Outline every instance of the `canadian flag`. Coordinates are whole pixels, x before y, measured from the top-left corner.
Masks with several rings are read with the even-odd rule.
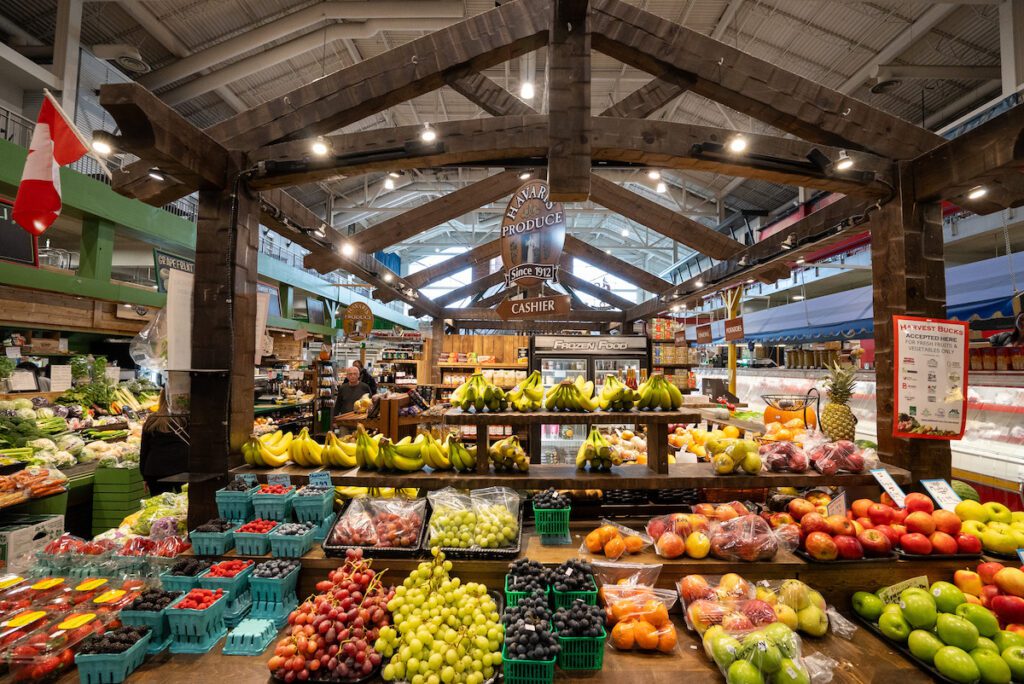
[[[12,215],[15,221],[26,230],[39,236],[57,220],[62,208],[61,189],[59,171],[60,167],[73,163],[88,152],[89,148],[84,139],[49,92],[47,91],[36,123],[14,205]]]

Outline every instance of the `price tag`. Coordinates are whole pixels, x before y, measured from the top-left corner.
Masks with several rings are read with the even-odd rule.
[[[14,370],[10,376],[9,380],[9,384],[12,391],[38,391],[39,387],[37,381],[33,372],[26,370]]]
[[[525,629],[532,632],[537,630],[536,629],[534,625],[530,623],[525,623],[524,625]]]
[[[921,480],[921,484],[939,506],[939,507],[948,511],[954,511],[957,504],[959,504],[962,500],[955,492],[947,481],[943,479],[931,479],[929,480]]]
[[[72,385],[71,365],[51,365],[50,369],[51,391],[64,391],[70,389]]]
[[[268,484],[276,485],[291,486],[291,481],[290,476],[286,474],[276,473],[268,474],[267,479]]]
[[[571,576],[573,572],[573,568],[570,567],[566,569],[566,574],[565,572],[566,577],[567,577]]]
[[[75,587],[75,591],[90,591],[98,588],[107,583],[107,579],[92,579],[84,582]]]
[[[93,599],[93,603],[102,604],[116,601],[123,597],[127,592],[121,589],[116,589],[105,592]]]
[[[829,515],[845,515],[847,508],[847,499],[845,490],[843,490],[833,499],[828,503],[827,508]]]
[[[64,582],[64,578],[46,578],[37,582],[30,587],[34,590],[41,590],[39,591],[50,589],[58,586]]]
[[[871,474],[882,488],[893,500],[897,507],[904,508],[905,494],[889,473],[884,468],[870,470]]]
[[[96,618],[96,615],[92,613],[83,613],[70,616],[58,625],[58,628],[64,630],[71,630],[83,626]]]
[[[0,590],[4,590],[16,585],[24,581],[23,577],[16,575],[6,575],[0,578]]]
[[[46,616],[47,614],[42,611],[34,611],[20,614],[15,617],[0,624],[5,627],[12,627],[16,628],[25,626]]]
[[[930,585],[927,576],[918,576],[920,577],[911,578],[902,582],[880,589],[876,593],[884,603],[897,603],[900,593],[906,589],[914,587],[922,588],[928,590]]]
[[[333,486],[330,472],[326,471],[317,471],[309,474],[309,484],[313,486],[323,486],[329,488]]]
[[[9,346],[5,348],[6,356],[8,358],[17,359],[21,357],[21,353],[20,347],[16,346]]]
[[[245,473],[240,476],[246,483],[250,488],[257,486],[258,482],[255,474],[249,473]]]

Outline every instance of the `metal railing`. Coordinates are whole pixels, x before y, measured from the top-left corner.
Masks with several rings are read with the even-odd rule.
[[[9,142],[27,148],[30,144],[32,133],[34,126],[34,122],[27,118],[3,108],[0,108],[0,136]]]

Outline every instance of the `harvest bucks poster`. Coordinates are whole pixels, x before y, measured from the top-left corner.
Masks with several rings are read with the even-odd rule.
[[[967,403],[968,341],[968,324],[963,322],[894,315],[894,414],[893,437],[955,440],[962,438],[965,430]]]

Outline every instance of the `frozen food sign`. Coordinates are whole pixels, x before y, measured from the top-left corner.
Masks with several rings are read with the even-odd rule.
[[[893,437],[953,440],[963,436],[966,421],[968,356],[968,324],[962,322],[894,315],[894,412]]]
[[[597,336],[570,337],[536,336],[534,342],[534,351],[581,352],[595,353],[600,352],[621,352],[641,350],[647,351],[647,338],[642,336],[613,336],[609,337]]]
[[[562,204],[550,200],[548,187],[545,181],[535,180],[524,184],[513,194],[507,206],[501,225],[502,258],[506,271],[506,288],[515,284],[526,287],[536,286],[545,281],[557,281],[557,267],[564,244],[565,234],[565,214]]]

